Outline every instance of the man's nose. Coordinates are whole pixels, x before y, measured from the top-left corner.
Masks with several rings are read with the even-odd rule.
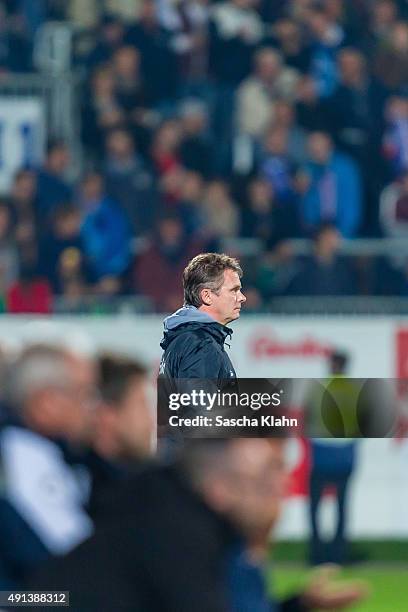
[[[245,295],[241,292],[240,293],[240,302],[244,303],[246,300],[247,299]]]

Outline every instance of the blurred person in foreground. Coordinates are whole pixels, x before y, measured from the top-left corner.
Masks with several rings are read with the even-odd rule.
[[[299,612],[318,608],[325,610],[342,609],[362,598],[365,590],[356,584],[350,584],[336,589],[326,576],[308,586],[300,596],[279,604],[267,598],[262,569],[263,554],[266,542],[259,546],[260,536],[270,531],[279,514],[286,478],[283,440],[236,439],[232,440],[202,440],[187,444],[174,464],[162,466],[152,465],[135,477],[117,496],[118,516],[110,522],[98,525],[92,537],[63,559],[55,560],[30,583],[32,588],[70,590],[70,605],[73,612],[111,612],[122,608],[138,612],[270,612],[274,611]]]
[[[99,389],[101,397],[95,413],[95,425],[92,437],[92,447],[95,452],[90,454],[90,467],[92,479],[92,487],[89,507],[92,517],[96,518],[100,509],[104,510],[102,505],[116,489],[116,485],[132,475],[153,453],[155,424],[153,407],[150,400],[147,371],[144,365],[130,358],[104,353],[99,359]]]
[[[2,589],[17,586],[38,564],[51,556],[63,554],[90,535],[93,526],[84,508],[87,496],[85,482],[73,467],[70,459],[75,448],[88,440],[92,426],[92,407],[95,377],[94,365],[91,359],[76,351],[47,345],[33,345],[26,348],[14,364],[8,391],[8,415],[0,430],[0,450],[2,477],[0,500],[0,582]]]

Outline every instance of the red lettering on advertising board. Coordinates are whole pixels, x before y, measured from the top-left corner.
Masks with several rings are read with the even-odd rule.
[[[322,357],[326,358],[331,354],[333,350],[332,346],[307,336],[299,340],[289,341],[284,341],[280,340],[271,334],[270,330],[266,333],[260,334],[250,341],[250,351],[253,357],[258,359],[267,358],[290,357],[298,357],[307,358]]]
[[[396,344],[397,354],[397,358],[396,369],[397,367],[396,376],[398,378],[408,378],[408,329],[401,328],[397,330]]]

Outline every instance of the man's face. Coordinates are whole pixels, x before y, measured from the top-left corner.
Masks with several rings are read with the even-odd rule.
[[[46,435],[53,437],[65,439],[74,442],[83,442],[89,440],[94,427],[96,397],[96,374],[94,362],[90,359],[72,354],[66,354],[66,379],[63,385],[54,384],[51,379],[49,386],[34,392],[27,408],[29,419],[34,423],[34,427]]]
[[[219,475],[213,489],[210,494],[213,499],[208,501],[219,511],[228,517],[244,534],[250,540],[273,527],[278,518],[288,482],[288,475],[285,460],[285,441],[275,439],[247,439],[243,438],[231,441],[227,459],[227,466],[224,473]]]
[[[152,402],[151,401],[148,386],[148,382],[146,378],[135,378],[130,384],[126,394],[118,407],[116,423],[116,437],[119,457],[128,458],[141,458],[152,454],[152,444],[155,425]]]
[[[97,400],[96,393],[96,372],[94,360],[74,354],[67,356],[67,364],[69,368],[69,376],[66,389],[60,392],[60,397],[62,409],[64,416],[63,421],[65,430],[71,439],[80,441],[88,439],[93,428],[95,415],[94,408]],[[64,396],[64,402],[61,401]]]
[[[329,160],[332,153],[332,147],[330,137],[326,134],[321,132],[317,132],[310,135],[308,141],[308,149],[310,157],[315,163],[324,165],[327,164]]]
[[[210,304],[206,310],[215,320],[224,325],[239,318],[242,304],[247,300],[241,290],[241,282],[238,273],[230,269],[224,270],[224,281],[222,286],[217,292],[211,291],[209,297]]]
[[[279,57],[275,52],[265,51],[258,56],[256,64],[256,72],[261,79],[267,81],[274,81],[279,75],[281,67]]]
[[[94,445],[97,451],[107,458],[115,460],[138,460],[153,454],[153,437],[155,429],[155,422],[150,390],[146,377],[135,376],[128,384],[127,389],[121,401],[113,404],[101,404],[97,410],[96,419],[96,425],[94,433]]]

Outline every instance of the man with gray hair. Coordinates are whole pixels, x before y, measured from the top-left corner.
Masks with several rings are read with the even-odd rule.
[[[10,412],[8,419],[0,431],[0,464],[2,485],[0,494],[0,588],[12,588],[20,583],[37,564],[51,556],[64,554],[92,532],[92,524],[84,508],[86,502],[85,479],[81,480],[67,458],[68,448],[87,441],[92,424],[92,402],[94,398],[95,371],[93,361],[69,350],[48,345],[33,345],[25,349],[14,365],[9,382],[8,397]]]
[[[160,344],[164,351],[160,366],[160,377],[167,379],[188,379],[217,380],[222,384],[223,379],[236,379],[235,370],[223,346],[228,336],[232,336],[232,330],[226,325],[239,318],[241,309],[246,300],[241,285],[242,270],[237,260],[224,254],[212,253],[202,253],[193,258],[183,272],[184,306],[164,320],[164,336]]]

